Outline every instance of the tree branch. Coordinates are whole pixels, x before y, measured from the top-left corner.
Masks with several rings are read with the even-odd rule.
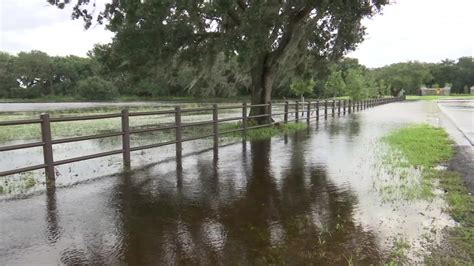
[[[240,8],[240,9],[245,10],[246,10],[247,6],[246,2],[244,1],[246,0],[237,0],[237,3]]]

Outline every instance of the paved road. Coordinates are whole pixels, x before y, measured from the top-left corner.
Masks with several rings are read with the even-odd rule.
[[[459,172],[463,177],[468,187],[471,194],[474,194],[474,111],[474,100],[468,100],[462,101],[458,100],[447,100],[436,103],[440,110],[439,117],[439,124],[445,128],[455,142],[456,155],[450,163],[449,169]]]
[[[438,101],[438,105],[440,109],[454,124],[464,135],[471,144],[474,145],[474,100],[445,100],[443,101]]]

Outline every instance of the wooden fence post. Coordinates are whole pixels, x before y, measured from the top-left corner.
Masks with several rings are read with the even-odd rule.
[[[328,111],[328,100],[326,99],[324,103],[324,118],[327,119]]]
[[[337,107],[338,105],[338,116],[342,115],[341,114],[341,100],[338,100]]]
[[[243,103],[242,106],[242,123],[243,135],[246,135],[247,127],[247,103]]]
[[[351,108],[352,110],[352,101],[350,98],[348,101],[348,106],[347,110],[348,114],[351,114],[352,112]]]
[[[43,150],[44,164],[46,164],[45,170],[47,185],[51,185],[55,183],[54,161],[53,157],[52,138],[50,120],[49,113],[44,113],[40,115],[41,120],[41,130],[42,142],[44,142],[43,146]]]
[[[320,105],[319,99],[316,103],[316,120],[319,121],[320,117],[319,119],[320,111],[319,113]]]
[[[124,168],[128,171],[131,167],[130,145],[130,138],[129,117],[129,113],[128,109],[123,109],[121,112],[122,138],[123,159]]]
[[[307,123],[310,123],[311,109],[311,103],[312,102],[308,101],[307,114]]]
[[[343,103],[343,115],[347,114],[346,113],[346,101],[344,98]]]
[[[272,124],[272,102],[270,101],[266,104],[268,104],[267,107],[267,112],[268,116],[267,117],[267,121],[269,125]]]
[[[332,117],[335,117],[335,106],[336,102],[334,98],[332,102]]]
[[[285,124],[288,123],[288,119],[289,105],[288,101],[285,102],[284,111],[284,122]]]
[[[218,146],[219,137],[218,122],[218,106],[217,104],[213,104],[213,132],[214,146],[215,150]]]
[[[296,101],[295,110],[295,120],[297,124],[299,121],[299,103],[300,102]]]
[[[176,130],[175,128],[176,138],[176,158],[179,166],[182,156],[182,137],[181,118],[181,108],[180,106],[176,106],[175,109],[175,122]]]

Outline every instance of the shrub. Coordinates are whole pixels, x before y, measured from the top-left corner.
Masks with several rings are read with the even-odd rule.
[[[88,100],[109,100],[113,99],[118,95],[117,90],[112,83],[99,77],[91,77],[81,80],[77,84],[77,92],[79,96]]]

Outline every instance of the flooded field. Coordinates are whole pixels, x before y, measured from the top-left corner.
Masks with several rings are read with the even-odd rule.
[[[73,103],[67,108],[64,103],[57,106],[53,104],[6,104],[0,103],[0,121],[38,118],[40,113],[46,111],[50,113],[51,117],[78,116],[112,113],[119,113],[122,108],[129,108],[131,112],[142,111],[173,110],[175,107],[165,102],[153,103]],[[57,184],[61,186],[68,185],[119,172],[122,170],[122,161],[121,154],[57,167]],[[116,132],[121,130],[121,122],[120,118],[53,123],[52,128],[53,139],[57,139]],[[113,150],[121,149],[121,137],[109,137],[107,138],[90,140],[54,145],[54,160],[65,159]],[[15,194],[45,189],[43,169],[27,173],[19,174],[0,179],[0,199],[7,194]],[[0,171],[4,171],[42,163],[43,159],[42,147],[28,149],[0,152]],[[40,141],[40,126],[37,124],[0,127],[0,145],[5,146]],[[175,153],[173,145],[155,149],[151,149],[132,153],[132,166],[139,167],[173,157]],[[174,123],[174,114],[167,115],[156,115],[130,118],[130,129],[139,129],[166,125]],[[166,130],[161,132],[134,134],[131,138],[132,147],[163,142],[174,139],[174,130]],[[192,113],[182,117],[183,122],[194,122],[212,120],[212,113],[208,112],[202,113]],[[195,130],[192,128],[183,130],[184,137],[212,132],[212,126]],[[199,149],[196,145],[200,147],[208,145],[209,140],[203,140],[184,144],[185,151]],[[218,116],[222,119],[241,115],[241,111],[237,109],[221,110]],[[184,108],[209,107],[210,104],[188,103],[180,105]]]
[[[378,264],[392,260],[396,251],[405,250],[412,263],[420,263],[428,250],[426,244],[439,241],[441,228],[455,224],[442,210],[445,205],[439,196],[429,200],[387,196],[386,187],[401,180],[397,173],[383,164],[382,159],[386,149],[379,139],[392,130],[414,122],[437,123],[438,110],[435,104],[428,102],[404,102],[388,104],[347,116],[311,124],[308,129],[289,135],[259,141],[228,143],[217,151],[205,150],[213,145],[206,140],[185,143],[184,148],[183,168],[178,168],[172,158],[174,147],[153,149],[143,154],[132,154],[132,164],[146,166],[130,172],[91,179],[86,178],[90,171],[100,171],[96,164],[86,160],[81,167],[60,169],[58,180],[62,186],[45,191],[39,186],[37,192],[21,198],[0,200],[0,262],[7,264],[177,264],[309,264]],[[117,143],[112,140],[63,149],[65,154],[106,147]],[[111,158],[107,169],[119,170],[119,158]],[[19,159],[10,160],[4,157],[1,165],[12,164]],[[74,183],[74,175],[82,176],[84,182]],[[411,174],[416,176],[417,170],[413,168]]]

